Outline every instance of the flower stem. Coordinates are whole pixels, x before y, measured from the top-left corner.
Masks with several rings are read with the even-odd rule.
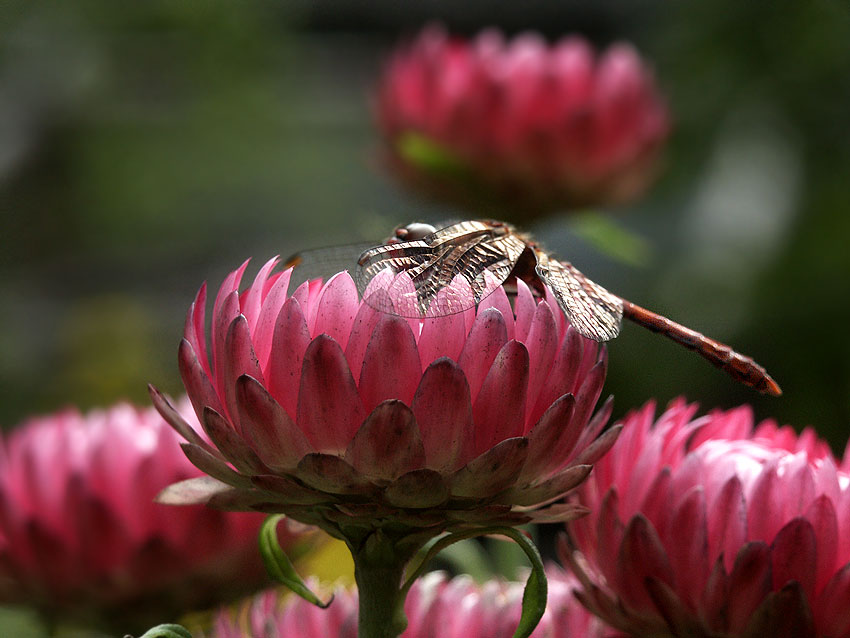
[[[417,544],[397,543],[380,531],[372,534],[359,548],[351,547],[355,566],[355,578],[358,589],[359,607],[358,638],[396,638],[407,627],[407,621],[404,611],[404,599],[407,592],[401,588],[405,567],[421,545]]]

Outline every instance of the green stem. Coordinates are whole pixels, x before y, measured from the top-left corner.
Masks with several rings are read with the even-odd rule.
[[[404,600],[408,589],[402,589],[402,579],[406,566],[421,545],[407,545],[403,550],[391,539],[380,532],[375,532],[360,548],[351,547],[355,568],[355,577],[359,598],[359,615],[358,638],[397,638],[407,626],[407,621],[404,611]]]

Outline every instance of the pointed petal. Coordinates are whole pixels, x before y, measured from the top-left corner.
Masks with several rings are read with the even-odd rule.
[[[244,374],[255,378],[262,384],[264,379],[254,352],[247,320],[244,315],[239,315],[231,324],[228,330],[226,338],[226,354],[223,361],[223,370],[219,372],[224,376],[224,394],[227,412],[235,427],[241,432],[241,425],[239,421],[239,413],[236,396],[237,379]]]
[[[246,318],[250,333],[254,332],[260,315],[264,294],[265,285],[271,271],[279,261],[277,257],[273,257],[266,262],[259,270],[252,284],[242,295],[240,299],[241,312]]]
[[[473,413],[475,424],[475,451],[480,454],[503,440],[524,434],[525,402],[528,382],[529,364],[528,352],[523,344],[513,340],[507,342],[495,359],[484,381],[474,404]]]
[[[325,452],[341,452],[345,450],[366,416],[362,403],[344,355],[336,341],[326,335],[319,335],[310,343],[304,356],[298,399],[297,423],[316,449]]]
[[[374,490],[373,486],[348,463],[338,456],[326,454],[313,453],[306,456],[299,462],[295,476],[303,483],[315,489],[333,494],[367,494]]]
[[[300,505],[313,505],[333,501],[332,497],[327,494],[305,487],[296,481],[285,476],[277,475],[257,475],[251,477],[251,483],[260,490],[268,493],[283,502]]]
[[[370,341],[376,325],[383,314],[365,303],[361,303],[353,322],[351,332],[345,349],[345,353],[350,369],[359,375],[362,368],[367,347]]]
[[[449,498],[449,490],[444,479],[439,473],[429,469],[417,469],[400,476],[388,486],[384,492],[384,497],[387,502],[397,507],[408,508],[431,508],[441,506]]]
[[[463,313],[456,313],[439,317],[429,317],[424,319],[418,343],[418,348],[423,369],[441,357],[446,357],[458,362],[467,335],[467,331]]]
[[[655,613],[655,608],[645,584],[646,578],[654,578],[671,586],[675,583],[674,575],[668,557],[655,529],[647,519],[638,513],[628,522],[617,557],[618,571],[616,585],[618,591],[625,602],[640,612],[647,613]]]
[[[316,318],[313,335],[322,334],[327,334],[336,340],[344,350],[347,344],[359,302],[356,285],[346,270],[335,275],[325,283],[317,301]]]
[[[166,422],[179,434],[187,441],[212,452],[213,448],[208,443],[202,439],[195,429],[190,426],[180,414],[171,402],[169,398],[152,385],[148,385],[149,394],[156,409]]]
[[[492,496],[508,488],[515,483],[519,472],[526,458],[528,442],[523,436],[503,441],[474,459],[453,475],[450,484],[451,497],[472,498],[484,498]]]
[[[253,331],[255,352],[263,370],[267,370],[270,363],[269,358],[271,354],[277,318],[287,300],[287,293],[291,277],[292,269],[290,268],[280,274],[266,294],[257,323]]]
[[[349,445],[344,457],[359,473],[371,479],[393,480],[408,472],[423,467],[425,454],[417,423],[411,410],[399,400],[388,400],[379,404],[366,419]]]
[[[558,351],[545,383],[541,388],[536,399],[532,414],[540,414],[559,397],[565,394],[571,393],[575,395],[578,389],[578,371],[582,360],[583,340],[573,329],[569,329],[563,337]]]
[[[229,485],[209,476],[201,476],[172,484],[160,491],[155,499],[157,503],[168,505],[189,505],[206,504],[213,495],[233,489]]]
[[[500,497],[500,502],[510,503],[520,506],[527,506],[538,505],[551,500],[563,497],[568,492],[572,490],[583,482],[592,470],[592,465],[581,465],[570,467],[562,472],[547,480],[532,486],[519,489],[510,490],[504,497]]]
[[[507,340],[515,339],[515,321],[512,307],[503,286],[498,286],[493,292],[485,297],[478,306],[477,310],[479,314],[489,308],[497,309],[502,315],[506,328]]]
[[[537,422],[546,406],[537,406],[537,399],[544,387],[547,386],[559,340],[554,315],[547,303],[541,302],[536,309],[527,338],[523,341],[528,347],[530,366],[528,389],[526,423],[533,424]]]
[[[298,301],[294,298],[289,298],[276,318],[274,330],[273,344],[268,364],[265,370],[267,375],[267,386],[271,395],[292,418],[296,417],[299,389],[304,355],[310,342],[310,336],[306,321]]]
[[[743,631],[752,615],[771,589],[770,550],[764,542],[754,541],[746,544],[738,552],[736,556],[734,566],[729,578],[729,591],[736,594],[729,599],[727,612],[729,632],[735,634]]]
[[[521,481],[527,481],[535,477],[546,477],[564,462],[578,439],[583,427],[578,420],[572,419],[575,405],[574,397],[568,394],[562,396],[549,407],[529,433],[529,448],[527,460],[522,472]]]
[[[515,338],[520,341],[525,342],[530,329],[533,318],[536,308],[536,303],[532,294],[526,283],[519,279],[516,280],[517,294],[514,301],[515,315]]]
[[[233,429],[232,425],[219,414],[210,408],[205,408],[202,423],[210,439],[227,460],[242,474],[268,473],[268,470],[243,438]]]
[[[247,375],[242,375],[237,382],[237,402],[245,436],[265,464],[275,470],[284,470],[294,468],[302,457],[314,450],[304,434],[283,409],[257,380]]]
[[[492,363],[507,340],[507,333],[501,313],[494,309],[488,309],[478,315],[469,333],[458,361],[465,374],[470,390],[471,400],[475,400]]]
[[[235,487],[250,487],[250,480],[238,473],[234,470],[221,459],[214,456],[205,450],[199,447],[189,443],[181,443],[181,447],[185,455],[192,464],[206,474],[222,482]]]
[[[472,459],[472,437],[474,430],[468,384],[465,376],[459,366],[448,358],[441,358],[430,364],[423,374],[412,403],[412,410],[418,424],[425,452],[426,466],[441,472],[450,472],[458,469]]]
[[[844,564],[832,577],[824,588],[814,605],[814,616],[819,619],[819,627],[822,636],[846,636],[850,629],[850,614],[847,614],[847,610],[850,606],[850,564]]]
[[[803,588],[803,592],[811,599],[814,593],[815,582],[818,557],[818,547],[813,528],[809,522],[802,518],[795,518],[788,522],[779,532],[774,539],[771,548],[773,588],[779,590],[792,580],[797,582]]]
[[[211,373],[209,360],[206,346],[205,317],[206,297],[207,285],[205,281],[199,290],[187,314],[184,330],[184,336],[189,342],[197,356],[206,375],[210,377]]]
[[[410,405],[417,385],[421,377],[421,366],[415,340],[408,324],[403,318],[394,315],[382,314],[367,346],[359,379],[358,386],[365,410],[371,411],[382,401],[389,399],[398,399]]]
[[[695,609],[700,600],[703,588],[710,574],[710,566],[708,552],[708,536],[705,497],[703,489],[692,489],[675,511],[672,518],[671,535],[667,544],[670,561],[674,574],[688,574],[687,578],[682,578],[677,591],[680,597],[691,609]]]
[[[710,550],[711,558],[722,556],[726,571],[731,573],[734,565],[736,551],[745,543],[747,535],[747,517],[742,485],[740,479],[736,476],[732,476],[722,487],[711,508],[711,514],[708,518]]]
[[[200,422],[205,407],[209,406],[218,411],[224,411],[216,391],[199,362],[191,345],[187,340],[182,339],[178,351],[178,361],[181,378]]]

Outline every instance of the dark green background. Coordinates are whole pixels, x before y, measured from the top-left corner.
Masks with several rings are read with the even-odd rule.
[[[752,402],[758,415],[801,426],[811,424],[842,449],[850,419],[850,340],[846,328],[850,295],[850,5],[844,1],[751,3],[583,2],[303,2],[2,3],[0,25],[0,423],[5,427],[70,403],[89,408],[127,397],[144,403],[149,380],[177,394],[176,348],[187,306],[204,278],[215,285],[248,255],[260,260],[310,247],[382,237],[396,224],[412,220],[477,216],[419,201],[381,172],[369,98],[382,58],[395,42],[433,18],[466,35],[495,24],[512,33],[535,28],[551,39],[578,31],[600,46],[622,39],[633,41],[654,67],[671,106],[675,126],[660,179],[643,201],[616,212],[618,222],[650,243],[653,257],[645,267],[628,266],[603,256],[574,234],[567,214],[528,227],[547,246],[617,293],[736,346],[765,364],[786,391],[781,399],[761,397],[669,342],[629,325],[611,346],[608,391],[616,395],[616,416],[654,396],[662,403],[681,393],[708,408]]]

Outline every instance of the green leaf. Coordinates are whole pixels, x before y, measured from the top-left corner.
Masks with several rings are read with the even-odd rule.
[[[161,624],[150,629],[143,634],[140,638],[192,638],[191,632],[184,627],[178,624]]]
[[[264,522],[259,533],[259,544],[261,556],[268,572],[273,579],[285,585],[295,593],[309,602],[321,608],[325,608],[331,604],[333,597],[326,602],[322,602],[306,585],[296,571],[293,565],[280,546],[277,534],[277,524],[284,519],[285,515],[271,515]]]
[[[456,173],[464,171],[466,167],[463,161],[448,149],[421,134],[413,132],[409,132],[402,135],[397,142],[396,149],[400,156],[408,162],[424,170],[440,173]]]
[[[652,249],[649,243],[642,237],[620,226],[607,215],[593,211],[588,211],[574,216],[572,222],[573,232],[601,252],[619,261],[635,266],[645,266],[650,260],[652,256]]]
[[[541,556],[535,545],[519,530],[507,527],[490,527],[448,534],[425,546],[423,556],[419,564],[402,587],[402,599],[404,599],[411,586],[422,573],[428,562],[441,551],[450,545],[470,538],[487,535],[503,535],[514,541],[525,553],[531,563],[531,570],[524,589],[521,618],[513,638],[528,638],[538,624],[545,611],[548,593],[548,585]]]

